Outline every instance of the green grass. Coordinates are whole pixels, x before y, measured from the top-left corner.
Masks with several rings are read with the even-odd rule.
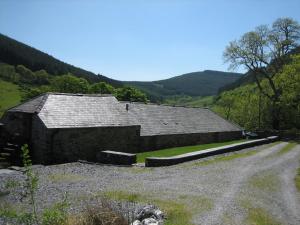
[[[167,98],[164,100],[164,104],[173,105],[179,105],[191,107],[208,107],[212,105],[214,100],[214,96],[208,96],[204,97],[198,96],[194,97],[188,96],[175,96]]]
[[[300,168],[298,168],[297,174],[295,178],[295,183],[298,190],[300,193]]]
[[[267,193],[268,192],[276,192],[279,188],[280,182],[278,177],[274,174],[272,174],[265,172],[266,173],[261,173],[254,176],[249,180],[250,185]]]
[[[241,201],[241,206],[245,208],[247,211],[247,215],[243,224],[248,225],[281,225],[281,223],[277,220],[264,209],[259,207],[254,207],[250,201],[248,200],[245,200]]]
[[[277,221],[268,213],[264,209],[260,208],[250,208],[252,209],[248,209],[248,216],[246,220],[247,221],[246,224],[253,225],[281,225],[281,223]]]
[[[297,144],[296,142],[290,142],[280,150],[276,155],[277,156],[282,155],[292,150]]]
[[[192,217],[192,212],[187,207],[184,203],[178,201],[170,200],[166,200],[151,198],[148,196],[143,196],[139,194],[133,193],[129,193],[121,191],[110,191],[104,193],[104,196],[119,201],[137,202],[144,203],[150,203],[155,205],[159,207],[167,216],[167,220],[165,221],[165,225],[193,225],[191,221],[190,221]]]
[[[246,141],[246,140],[242,139],[244,140],[237,140],[219,143],[203,144],[202,145],[188,146],[172,148],[165,149],[147,152],[139,153],[137,155],[137,161],[140,162],[145,162],[145,158],[148,157],[167,157],[174,156],[191,152],[198,151],[221,146],[228,145],[236,143],[240,143]]]
[[[22,92],[20,91],[19,86],[14,84],[10,82],[4,81],[0,79],[0,118],[7,109],[12,107],[20,103],[21,101],[21,96]]]

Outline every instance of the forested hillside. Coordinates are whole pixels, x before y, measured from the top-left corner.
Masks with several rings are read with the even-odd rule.
[[[223,72],[210,70],[206,70],[202,72],[195,72],[189,73],[174,77],[168,79],[150,82],[139,82],[135,81],[129,82],[124,82],[125,84],[133,86],[140,89],[149,94],[150,99],[155,100],[159,100],[161,101],[169,97],[178,95],[197,96],[205,96],[214,95],[218,93],[219,88],[220,88],[235,81],[243,75],[239,73],[235,73]]]
[[[90,82],[99,82],[103,81],[117,87],[122,86],[122,83],[99,74],[97,75],[91,72],[85,70],[63,62],[45,53],[27,45],[6,36],[0,33],[0,61],[15,66],[22,65],[33,71],[44,70],[48,73],[52,75],[58,75],[70,73],[78,77],[84,78]]]
[[[71,74],[52,75],[43,70],[39,70],[34,72],[22,65],[15,66],[4,63],[0,63],[0,118],[5,110],[21,102],[46,92],[80,93],[87,94],[111,94],[116,96],[119,100],[130,101],[137,101],[146,102],[147,99],[145,94],[135,88],[122,86],[123,87],[116,88],[109,84],[104,82],[90,83],[85,79],[81,77],[77,77]]]
[[[243,127],[253,130],[260,129],[300,129],[300,56],[299,52],[300,26],[297,21],[289,18],[279,18],[273,23],[271,27],[265,26],[259,26],[253,31],[245,33],[240,39],[229,43],[224,53],[224,58],[233,67],[243,66],[248,67],[251,78],[244,77],[238,81],[238,87],[231,86],[232,90],[222,92],[216,99],[213,105],[213,109],[228,119],[237,123]]]
[[[261,95],[255,83],[242,86],[233,90],[223,92],[217,99],[213,107],[215,111],[223,115],[224,117],[241,125],[247,129],[272,129],[272,102],[266,97]],[[275,84],[279,87],[282,92],[280,99],[277,106],[280,108],[280,129],[300,128],[300,53],[299,55],[294,56],[292,62],[284,66],[281,73],[277,74],[275,78]],[[261,84],[268,92],[272,91],[268,88],[266,79]]]
[[[96,75],[90,72],[60,61],[53,57],[36,49],[0,34],[0,117],[5,110],[21,102],[46,92],[63,92],[67,93],[114,94],[119,100],[130,101],[139,101],[146,102],[147,98],[145,94],[134,88],[130,87],[126,87],[119,81],[114,80],[101,75]]]

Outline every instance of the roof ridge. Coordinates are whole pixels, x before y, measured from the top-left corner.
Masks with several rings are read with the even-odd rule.
[[[45,94],[52,95],[59,95],[74,96],[81,96],[96,97],[115,97],[111,94],[91,94],[75,93],[69,93],[53,92],[48,92]]]
[[[139,102],[123,101],[118,101],[121,103],[137,104],[144,105],[155,105],[159,106],[172,107],[185,108],[189,108],[204,109],[208,109],[209,111],[209,107],[203,107],[193,106],[177,105],[160,104],[159,103],[147,102],[146,103],[144,102]]]
[[[46,95],[45,93],[43,97],[42,95],[42,100],[41,101],[37,106],[35,112],[35,113],[39,113],[43,107],[49,96],[49,95],[47,92]]]
[[[6,111],[8,111],[13,110],[13,109],[23,105],[30,102],[34,101],[34,100],[39,98],[47,94],[45,93],[41,93],[43,94],[40,94],[23,102],[21,102],[18,104],[12,107],[7,109]]]

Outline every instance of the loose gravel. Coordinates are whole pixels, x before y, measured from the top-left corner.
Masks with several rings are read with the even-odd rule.
[[[293,150],[281,155],[276,155],[287,143],[282,141],[276,145],[265,145],[227,154],[241,154],[256,150],[256,154],[250,154],[245,157],[235,158],[231,160],[216,160],[221,156],[217,156],[168,167],[154,168],[130,167],[123,167],[78,163],[80,162],[49,166],[35,166],[33,170],[39,174],[39,186],[37,194],[37,201],[40,209],[61,200],[64,193],[67,192],[72,205],[71,211],[76,212],[84,207],[85,202],[93,196],[97,196],[107,192],[114,192],[135,193],[145,197],[145,199],[158,199],[182,202],[193,215],[191,220],[195,225],[202,224],[208,225],[227,224],[245,224],[248,213],[247,205],[264,209],[277,221],[283,224],[294,225],[300,224],[300,196],[295,186],[294,179],[300,158],[300,145],[296,145]],[[5,185],[8,180],[23,180],[24,176],[21,172],[15,171],[11,173],[0,173],[0,191],[5,191]],[[18,204],[17,195],[8,195],[0,197],[5,201],[11,204]],[[257,179],[272,183],[270,187],[262,185],[254,185]],[[270,181],[273,178],[274,184]]]

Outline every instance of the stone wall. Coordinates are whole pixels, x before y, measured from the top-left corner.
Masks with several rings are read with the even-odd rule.
[[[46,143],[47,149],[43,150],[45,155],[47,155],[47,159],[42,161],[47,164],[52,163],[57,163],[70,162],[80,160],[95,161],[97,153],[100,151],[108,150],[133,153],[138,151],[138,147],[140,132],[140,126],[130,126],[128,127],[104,127],[82,128],[49,129],[44,140],[41,139],[41,143]]]
[[[217,132],[205,133],[183,134],[158,135],[152,136],[140,136],[140,151],[147,151],[160,149],[174,147],[193,145],[210,143],[228,141],[237,139],[242,138],[242,131],[230,131],[228,132]]]
[[[231,152],[238,151],[247,148],[253,147],[259,145],[270,143],[278,140],[278,136],[273,136],[267,138],[248,141],[241,143],[232,144],[230,145],[217,147],[200,151],[188,153],[180,155],[168,157],[147,157],[145,161],[145,166],[148,167],[168,166],[177,164],[189,161],[207,157],[221,154]]]
[[[29,144],[33,161],[35,163],[51,164],[76,161],[79,159],[91,161],[95,161],[97,152],[106,150],[133,153],[173,147],[201,144],[226,141],[240,138],[242,134],[241,131],[227,132],[219,132],[188,134],[178,134],[147,136],[140,136],[140,126],[114,127],[69,128],[57,129],[47,129],[41,120],[36,114],[32,114],[20,112],[7,112],[4,116],[2,120],[4,124],[4,131],[9,137],[19,133],[19,142]]]
[[[51,145],[52,147],[51,138],[53,133],[54,132],[50,130],[46,128],[46,127],[37,115],[33,115],[32,120],[32,137],[30,145],[30,150],[32,157],[33,162],[35,163],[50,164],[55,163],[54,158],[53,160],[53,155]]]
[[[31,122],[32,114],[28,113],[20,112],[9,112],[9,111],[5,113],[5,114],[1,120],[1,121],[4,125],[3,130],[4,135],[9,139],[14,139],[8,141],[13,141],[14,143],[18,142],[18,144],[22,144],[30,142],[31,136]]]

